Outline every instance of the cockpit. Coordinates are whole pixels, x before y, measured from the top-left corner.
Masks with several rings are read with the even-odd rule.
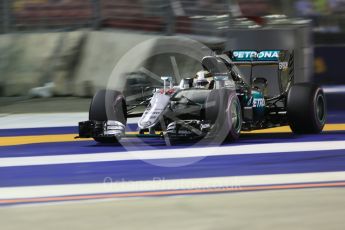
[[[204,57],[202,61],[202,65],[204,69],[205,70],[209,72],[214,76],[219,75],[227,75],[233,80],[237,82],[238,81],[242,81],[242,79],[236,66],[223,58],[224,57],[218,56],[206,56],[208,57]]]

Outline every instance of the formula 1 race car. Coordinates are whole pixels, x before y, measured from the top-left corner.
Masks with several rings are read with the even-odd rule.
[[[172,141],[177,140],[192,140],[203,139],[219,143],[238,139],[242,131],[249,131],[289,125],[295,134],[314,134],[322,132],[326,119],[326,103],[323,91],[320,87],[310,83],[294,83],[294,56],[292,51],[271,51],[239,51],[227,52],[221,55],[203,57],[202,64],[203,70],[198,73],[196,77],[182,79],[179,85],[174,85],[172,77],[162,77],[163,87],[154,89],[152,97],[143,99],[139,104],[129,108],[126,104],[126,100],[122,93],[112,90],[100,90],[94,97],[91,104],[89,114],[89,121],[79,123],[79,138],[91,138],[101,143],[119,143],[120,139],[126,135],[126,123],[128,117],[141,116],[138,122],[138,130],[140,134],[148,133],[152,135],[158,132],[160,136],[164,137]],[[267,92],[268,82],[266,78],[253,78],[253,67],[266,66],[275,66],[279,85],[279,94],[275,96],[269,96]],[[251,73],[246,83],[239,70],[240,65],[250,66]],[[139,106],[145,106],[146,110],[139,114],[133,114],[133,110]]]

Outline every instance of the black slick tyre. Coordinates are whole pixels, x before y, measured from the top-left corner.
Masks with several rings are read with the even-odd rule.
[[[214,140],[219,143],[223,143],[225,141],[233,141],[239,138],[242,126],[242,118],[241,105],[235,91],[227,89],[215,89],[217,90],[212,90],[207,98],[205,106],[205,119],[215,125],[210,132],[210,135],[213,136]]]
[[[323,131],[326,121],[327,113],[325,96],[323,90],[318,86],[314,84],[306,83],[294,84],[289,91],[287,98],[287,116],[289,124],[293,132],[297,134],[317,134]]]
[[[109,121],[116,121],[120,122],[125,125],[127,121],[126,114],[127,114],[125,97],[119,92],[114,90],[100,90],[94,96],[90,106],[89,115],[89,120],[101,123]],[[114,137],[94,137],[94,140],[100,143],[116,143],[119,141]]]

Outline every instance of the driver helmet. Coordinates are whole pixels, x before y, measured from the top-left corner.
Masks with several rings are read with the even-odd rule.
[[[205,88],[209,85],[209,80],[208,82],[207,77],[209,77],[210,73],[207,71],[199,71],[196,75],[196,87]]]

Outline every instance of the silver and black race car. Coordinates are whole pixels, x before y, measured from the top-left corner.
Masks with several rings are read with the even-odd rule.
[[[206,140],[210,142],[221,143],[238,139],[242,131],[249,131],[289,125],[295,134],[308,134],[319,133],[323,130],[326,120],[326,103],[323,90],[316,85],[309,83],[295,83],[294,72],[294,52],[271,50],[269,51],[239,51],[227,52],[221,55],[203,57],[202,64],[203,70],[191,78],[182,79],[178,85],[174,85],[172,77],[162,77],[162,88],[154,88],[152,97],[144,98],[136,105],[126,106],[126,99],[121,92],[110,90],[100,90],[94,97],[91,103],[89,114],[89,121],[79,123],[79,138],[92,138],[99,143],[119,143],[120,139],[126,136],[126,128],[127,118],[139,116],[138,129],[140,135],[159,135],[172,141],[179,140]],[[279,94],[271,97],[267,92],[268,81],[265,77],[253,78],[253,69],[258,66],[273,66],[277,72]],[[251,70],[247,81],[239,69],[242,66],[249,66]],[[141,113],[135,112],[141,105],[147,108]]]

